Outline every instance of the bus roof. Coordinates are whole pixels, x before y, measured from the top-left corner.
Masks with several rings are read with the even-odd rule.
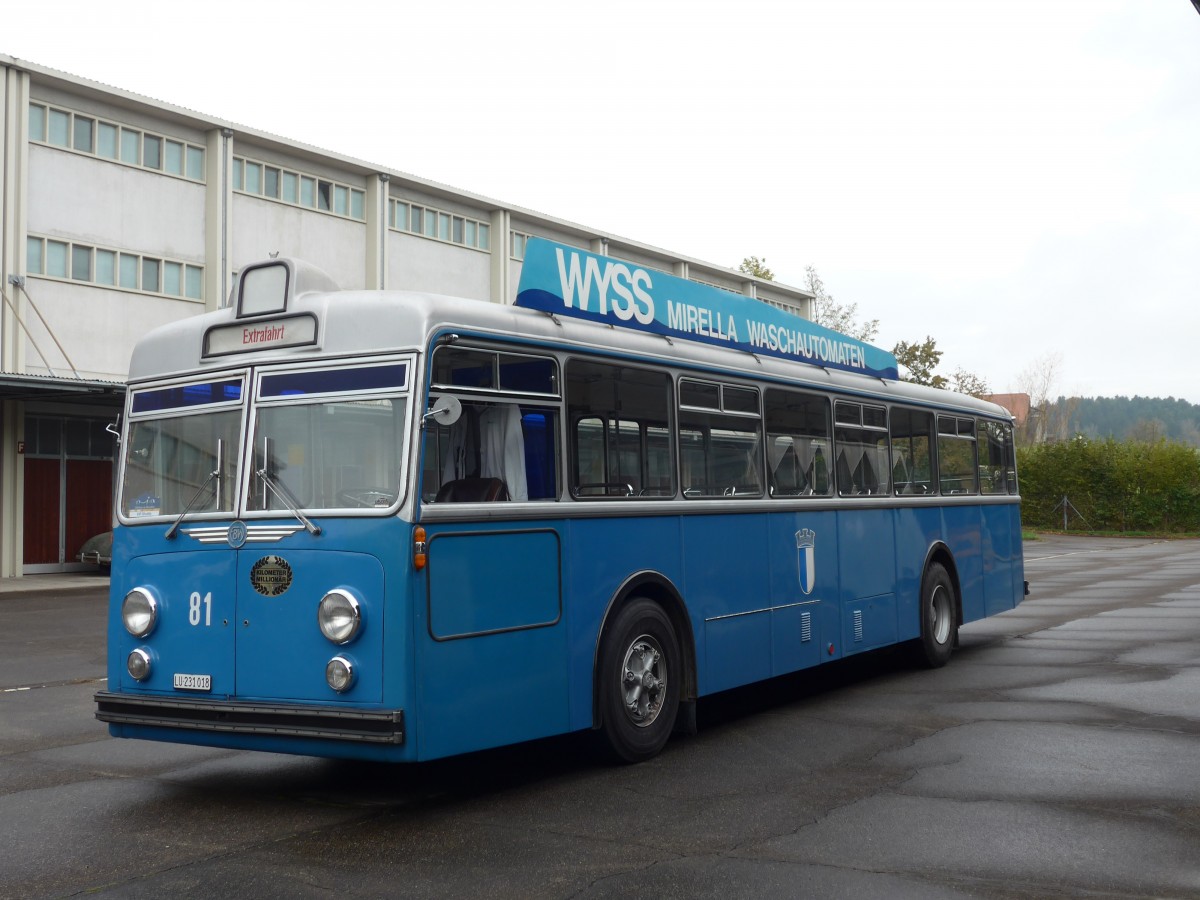
[[[955,408],[1007,420],[1012,416],[1003,407],[973,397],[897,380],[791,361],[764,354],[636,330],[509,305],[421,292],[338,290],[324,274],[298,261],[281,258],[243,268],[227,307],[154,329],[137,343],[131,357],[129,382],[157,380],[268,362],[302,362],[424,350],[433,339],[449,333],[532,346],[568,349],[699,370],[730,377],[758,378],[876,397],[882,400]],[[282,281],[267,270],[274,267],[286,269],[286,297],[273,305],[255,298],[252,279]]]

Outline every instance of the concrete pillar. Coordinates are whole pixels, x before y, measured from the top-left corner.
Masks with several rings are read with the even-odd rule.
[[[25,296],[9,282],[10,276],[25,276],[28,197],[28,127],[29,77],[27,73],[5,66],[0,68],[0,164],[3,168],[0,201],[0,283],[9,299],[24,316]],[[0,371],[23,372],[25,364],[25,334],[8,304],[3,304],[0,314]]]
[[[365,188],[364,206],[366,237],[365,272],[364,285],[367,290],[377,289],[382,290],[387,288],[388,205],[389,195],[388,184],[391,176],[381,173],[374,177],[367,176]]]
[[[503,304],[511,304],[515,298],[509,297],[510,260],[509,249],[511,243],[510,224],[510,215],[507,210],[499,209],[491,213],[489,250],[491,258],[491,302]]]
[[[213,311],[223,306],[231,289],[232,227],[231,217],[232,203],[232,129],[217,128],[207,131],[205,156],[206,172],[205,285],[205,311]]]
[[[23,457],[18,452],[19,445],[24,439],[24,404],[18,401],[2,401],[0,405],[0,577],[18,577],[22,575],[23,565],[23,517],[24,509],[23,486]]]

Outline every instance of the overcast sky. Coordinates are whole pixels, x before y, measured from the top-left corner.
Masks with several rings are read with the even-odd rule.
[[[858,304],[860,318],[880,320],[879,346],[933,336],[944,353],[941,372],[961,367],[984,377],[995,391],[1021,390],[1023,372],[1057,358],[1059,393],[1173,396],[1200,403],[1200,18],[1190,0],[864,0],[568,2],[340,3],[50,3],[8,4],[3,14],[2,53],[732,268],[748,255],[764,257],[779,281],[802,287],[812,265],[837,302]]]

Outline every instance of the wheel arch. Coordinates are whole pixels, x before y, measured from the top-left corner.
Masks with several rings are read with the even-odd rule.
[[[676,632],[683,659],[680,702],[696,700],[698,687],[695,639],[686,605],[680,592],[668,577],[658,572],[647,570],[631,574],[620,586],[608,603],[594,642],[592,672],[592,728],[598,728],[602,725],[598,691],[601,648],[608,627],[622,607],[638,596],[656,603],[664,610]]]

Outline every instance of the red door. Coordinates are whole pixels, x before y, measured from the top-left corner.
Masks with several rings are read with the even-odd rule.
[[[31,458],[27,456],[24,461],[24,564],[56,564],[60,562],[59,553],[61,490],[61,459]]]

